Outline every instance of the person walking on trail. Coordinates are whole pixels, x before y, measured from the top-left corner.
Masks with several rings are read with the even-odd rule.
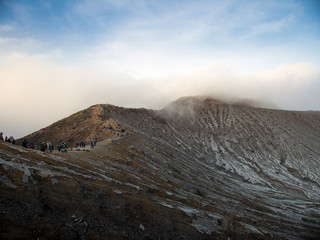
[[[49,152],[52,152],[53,150],[53,145],[50,141],[48,144],[48,148]]]
[[[43,152],[45,152],[46,149],[46,145],[43,141],[40,145],[40,150]]]
[[[27,148],[28,146],[27,147],[28,143],[26,139],[24,139],[22,143],[22,147]]]
[[[4,141],[3,136],[3,132],[1,132],[0,135],[0,141]]]
[[[9,141],[11,144],[15,144],[15,140],[12,135],[11,137],[10,135]]]

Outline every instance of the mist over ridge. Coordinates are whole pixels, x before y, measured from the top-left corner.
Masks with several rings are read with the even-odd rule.
[[[248,74],[241,74],[226,68],[217,66],[200,68],[191,68],[175,74],[161,77],[150,76],[142,78],[136,78],[131,75],[120,72],[98,70],[91,66],[73,65],[62,66],[43,56],[15,56],[6,64],[0,66],[1,78],[1,85],[3,90],[4,98],[9,99],[13,93],[15,97],[7,104],[1,101],[0,106],[6,114],[0,120],[4,132],[19,137],[36,130],[77,111],[98,103],[109,103],[120,106],[129,107],[143,107],[151,109],[160,109],[171,102],[183,96],[209,95],[228,101],[237,101],[241,99],[258,99],[254,102],[259,102],[258,106],[274,108],[275,104],[279,109],[298,110],[319,110],[320,103],[318,97],[318,88],[319,70],[313,63],[301,63],[285,65],[270,70]]]

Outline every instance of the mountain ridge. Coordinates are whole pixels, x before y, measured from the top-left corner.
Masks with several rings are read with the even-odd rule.
[[[149,238],[172,239],[182,238],[191,239],[229,238],[234,239],[316,239],[320,234],[320,206],[318,202],[320,195],[320,175],[317,170],[320,163],[320,116],[316,113],[266,109],[226,103],[210,98],[197,98],[191,97],[179,99],[161,110],[129,109],[108,105],[96,105],[77,113],[27,137],[28,141],[47,141],[54,138],[56,142],[69,141],[71,147],[73,143],[88,138],[98,137],[97,147],[87,151],[71,151],[67,154],[42,152],[17,148],[15,155],[2,145],[0,155],[2,167],[2,177],[3,196],[12,198],[22,204],[22,200],[8,193],[13,191],[28,193],[31,202],[38,202],[41,207],[47,206],[58,213],[59,220],[69,225],[70,217],[63,220],[62,216],[73,211],[87,219],[86,223],[91,227],[79,226],[70,228],[68,236],[72,239],[72,231],[88,240],[93,233],[103,239],[103,232],[99,226],[99,221],[113,229],[115,238],[143,239]],[[22,180],[13,177],[13,172],[21,172]],[[96,215],[90,215],[85,208],[91,209]],[[74,201],[84,208],[80,211]],[[55,221],[49,218],[51,224],[57,226]],[[38,193],[34,193],[34,189],[43,189]],[[67,188],[72,182],[72,188]],[[41,196],[40,200],[34,196]]]
[[[83,120],[81,115],[88,115],[85,117],[89,117],[91,111],[92,117],[96,120],[96,118],[99,114],[96,109],[101,108],[105,108],[116,109],[116,111],[124,110],[133,111],[149,111],[150,113],[154,113],[159,117],[164,118],[163,113],[170,113],[170,108],[174,108],[174,106],[183,105],[187,106],[190,114],[194,107],[195,107],[194,103],[201,104],[210,101],[211,103],[224,104],[232,106],[240,106],[258,108],[262,107],[256,107],[254,102],[252,105],[242,102],[242,100],[237,101],[233,100],[224,101],[219,99],[206,96],[195,96],[193,97],[182,97],[174,101],[163,108],[164,109],[157,110],[142,108],[130,108],[120,107],[115,105],[109,104],[97,104],[93,105],[86,109],[79,111],[48,126],[26,136],[19,139],[18,141],[19,143],[24,139],[33,139],[35,135],[41,135],[48,128],[54,128],[59,125],[64,126],[70,124],[65,120],[69,120],[75,116],[76,123],[74,124],[79,123]],[[73,145],[77,142],[74,140],[63,140],[62,136],[60,141],[64,141],[72,145]],[[277,111],[297,112],[295,113],[302,112],[311,112],[310,111],[293,111],[287,110],[271,109]],[[179,109],[176,108],[181,115],[183,113],[181,108]],[[91,138],[87,136],[87,141]],[[57,145],[59,143],[54,140],[54,141]],[[318,113],[315,111],[311,111],[313,113]],[[47,139],[43,141],[48,141],[51,139]],[[36,139],[37,142],[42,141]],[[92,113],[96,110],[95,114]],[[267,108],[261,108],[264,109],[269,109]],[[79,129],[76,130],[79,131]]]

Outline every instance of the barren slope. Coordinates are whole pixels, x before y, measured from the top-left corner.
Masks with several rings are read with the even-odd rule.
[[[208,98],[182,98],[160,111],[121,108],[109,105],[97,105],[28,136],[28,141],[67,141],[71,143],[98,136],[100,140],[117,137],[116,132],[106,128],[112,123],[115,130],[124,129],[133,135],[114,141],[108,140],[98,143],[98,147],[90,152],[71,152],[67,154],[55,153],[51,154],[17,148],[7,144],[0,144],[1,198],[1,222],[4,227],[1,233],[3,238],[19,232],[33,238],[39,237],[52,238],[60,237],[70,239],[85,238],[117,239],[121,238],[138,239],[148,238],[155,239],[205,239],[230,237],[236,239],[317,239],[320,235],[320,171],[320,115],[316,112],[298,112],[262,109],[241,105],[230,105]],[[79,134],[79,126],[85,130]]]

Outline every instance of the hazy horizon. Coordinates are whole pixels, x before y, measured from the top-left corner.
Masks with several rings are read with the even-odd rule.
[[[320,2],[315,0],[303,1],[292,0],[276,1],[229,0],[225,1],[193,0],[183,2],[179,1],[114,0],[48,1],[5,1],[0,1],[0,79],[2,99],[0,106],[1,111],[0,130],[4,132],[4,136],[22,137],[94,104],[111,104],[127,107],[141,107],[159,109],[179,97],[200,95],[223,96],[257,100],[287,110],[320,110],[320,11]]]

